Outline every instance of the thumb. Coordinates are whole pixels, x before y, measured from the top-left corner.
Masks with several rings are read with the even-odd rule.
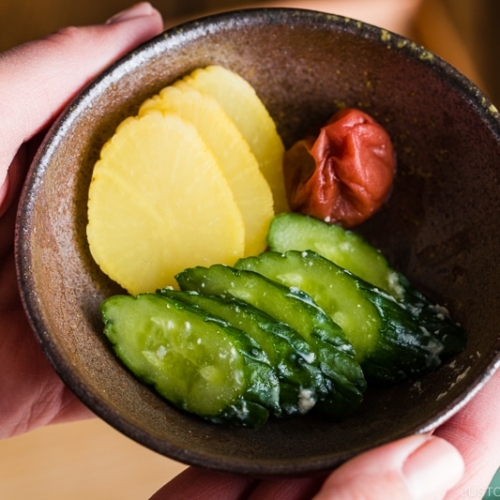
[[[461,478],[464,467],[462,457],[454,447],[443,439],[427,435],[415,435],[367,452],[346,463],[331,474],[314,500],[352,500],[357,499],[384,500],[391,497],[400,500],[442,500],[446,494]]]

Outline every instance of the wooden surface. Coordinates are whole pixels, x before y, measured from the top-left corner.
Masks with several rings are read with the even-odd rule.
[[[184,469],[185,466],[157,454],[135,443],[96,418],[76,423],[58,425],[42,428],[27,434],[0,442],[0,500],[25,500],[31,498],[39,500],[57,500],[61,499],[82,500],[129,500],[147,499],[165,483]]]
[[[182,470],[184,466],[148,450],[128,439],[98,419],[44,428],[25,435],[0,442],[0,500],[23,500],[34,497],[38,500],[81,499],[127,500],[146,499],[162,485]],[[100,22],[131,3],[119,0],[88,0],[82,3],[71,0],[2,0],[0,4],[0,51],[24,41],[40,37],[60,27],[71,24],[76,25]],[[414,35],[414,20],[419,19],[420,34],[428,34],[428,42],[435,45],[430,48],[439,52],[439,29],[428,31],[429,13],[419,18],[415,15],[421,1],[417,0],[326,0],[310,1],[268,2],[274,5],[305,6],[312,9],[328,11],[366,21],[410,37]],[[174,2],[169,0],[153,2],[163,13],[168,25],[173,19],[189,17],[210,9],[241,7],[241,2],[222,1]],[[471,71],[471,76],[477,77],[461,45],[459,55],[449,48],[454,44],[446,44],[446,56],[458,67]]]

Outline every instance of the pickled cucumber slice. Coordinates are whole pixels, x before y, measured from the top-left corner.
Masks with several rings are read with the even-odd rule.
[[[345,269],[398,298],[401,291],[396,283],[394,273],[389,269],[388,262],[380,251],[368,243],[361,235],[334,224],[328,224],[318,219],[297,213],[279,214],[272,220],[267,238],[269,249],[281,253],[291,250],[312,250]]]
[[[324,395],[326,391],[324,378],[315,359],[314,352],[308,343],[294,330],[284,323],[277,321],[269,315],[245,302],[232,298],[224,298],[216,296],[203,295],[196,292],[185,292],[169,289],[163,289],[156,293],[198,306],[210,313],[227,321],[234,327],[243,330],[259,344],[266,354],[275,370],[280,382],[280,405],[284,413],[288,415],[306,413],[314,406],[320,395]]]
[[[446,359],[459,353],[465,348],[466,336],[464,329],[454,321],[445,308],[435,304],[416,289],[404,275],[394,270],[384,255],[376,248],[371,245],[360,235],[336,225],[331,225],[314,218],[294,213],[276,215],[271,224],[268,236],[268,244],[271,250],[282,252],[290,250],[312,250],[386,292],[410,311],[423,327],[434,334],[443,345],[441,359]]]
[[[276,125],[263,103],[253,88],[244,78],[228,69],[215,65],[197,69],[182,80],[193,88],[214,98],[221,106],[230,119],[234,122],[249,145],[259,164],[261,171],[268,182],[273,193],[276,213],[285,212],[289,210],[284,184],[283,167],[284,146],[276,129]]]
[[[203,294],[233,297],[247,302],[294,329],[313,347],[323,373],[329,380],[330,385],[328,397],[322,398],[323,405],[318,405],[332,417],[340,418],[354,410],[362,401],[366,383],[363,372],[354,358],[354,351],[340,327],[331,320],[314,302],[307,294],[296,288],[291,288],[272,281],[255,272],[235,269],[225,265],[214,265],[209,268],[201,267],[190,268],[183,271],[176,276],[179,285],[182,290],[196,291]]]
[[[231,121],[216,100],[205,94],[201,93],[179,80],[174,85],[166,87],[158,94],[144,102],[139,111],[139,116],[143,116],[151,112],[173,113],[192,124],[215,157],[233,193],[235,200],[242,215],[245,228],[245,255],[254,255],[264,250],[266,246],[266,237],[271,220],[274,214],[272,192],[260,169],[256,159],[247,143],[232,120]]]
[[[241,259],[234,264],[236,268],[254,271],[282,284],[295,287],[302,290],[311,296],[316,303],[341,327],[354,348],[358,362],[362,362],[367,355],[372,352],[378,343],[382,326],[382,321],[376,307],[367,300],[350,274],[346,273],[343,269],[330,263],[318,255],[308,251],[301,252],[290,251],[283,254],[269,251],[258,256]]]
[[[356,357],[368,377],[388,382],[394,382],[417,376],[434,369],[441,364],[440,354],[443,350],[443,345],[432,333],[427,330],[403,307],[390,296],[312,251],[290,251],[283,253],[268,251],[258,256],[239,260],[234,267],[260,273],[269,278],[289,286],[295,286],[308,293],[319,306],[336,322],[341,326],[356,352]]]
[[[158,393],[180,409],[200,416],[214,423],[232,423],[252,427],[259,426],[266,422],[271,412],[279,415],[279,385],[275,373],[262,349],[244,333],[232,327],[221,319],[177,301],[150,293],[136,296],[119,295],[108,298],[102,304],[101,311],[105,326],[104,332],[111,342],[118,357],[139,379],[153,386]]]

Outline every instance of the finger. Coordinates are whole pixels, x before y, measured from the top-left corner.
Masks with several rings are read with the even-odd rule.
[[[314,500],[352,500],[357,499],[384,500],[390,498],[401,500],[440,500],[461,478],[463,471],[463,461],[456,449],[443,439],[427,435],[417,435],[383,446],[360,455],[345,464],[331,474]]]
[[[26,149],[23,145],[9,170],[9,182],[10,187],[8,197],[4,199],[3,207],[0,203],[0,261],[4,260],[5,256],[12,251],[14,244],[15,226],[17,207],[17,203],[12,203],[17,200],[16,195],[18,195],[20,190],[22,177],[26,169],[23,165],[26,165]]]
[[[310,477],[287,477],[283,478],[269,479],[262,481],[257,485],[248,498],[250,500],[310,500],[320,490],[321,486],[325,480],[325,475]]]
[[[47,126],[77,92],[97,74],[115,60],[141,43],[162,31],[163,25],[160,14],[148,3],[141,3],[116,16],[104,25],[76,28],[65,28],[42,40],[30,42],[0,54],[0,108],[0,200],[0,208],[9,188],[5,183],[8,169],[17,151],[22,144]]]
[[[31,330],[17,294],[16,277],[13,252],[0,260],[0,309],[1,321],[0,354],[0,439],[9,437],[26,432],[40,426],[58,422],[67,422],[89,417],[93,414],[78,401],[68,388],[62,384],[46,357],[42,355],[39,345]]]
[[[246,498],[254,488],[255,480],[245,476],[231,475],[192,467],[185,470],[153,495],[150,500],[169,500],[173,499],[206,500],[234,500]]]
[[[446,498],[452,499],[459,498],[481,498],[486,490],[500,464],[500,372],[497,372],[481,391],[477,394],[467,406],[437,430],[434,434],[446,439],[460,451],[465,460],[465,474],[462,480]]]

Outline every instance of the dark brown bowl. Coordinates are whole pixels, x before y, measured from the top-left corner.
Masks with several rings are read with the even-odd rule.
[[[103,73],[68,107],[49,134],[30,171],[22,197],[17,227],[17,257],[20,285],[28,316],[45,352],[66,384],[100,417],[137,442],[181,462],[225,471],[263,475],[308,473],[332,468],[362,451],[410,434],[429,431],[453,415],[484,385],[499,363],[500,273],[498,215],[500,211],[500,126],[498,112],[474,85],[439,58],[406,39],[380,29],[338,16],[295,9],[260,9],[223,14],[191,22],[166,32],[133,52]],[[386,253],[395,266],[431,297],[446,305],[468,331],[468,346],[460,356],[420,380],[387,388],[370,388],[359,411],[339,424],[309,416],[271,423],[257,430],[216,426],[176,410],[139,382],[118,362],[102,332],[99,309],[102,300],[119,289],[96,268],[86,244],[86,200],[92,169],[101,147],[124,117],[135,112],[143,100],[197,67],[211,64],[225,65],[249,80],[267,105],[287,146],[345,105],[359,107],[376,117],[392,135],[398,157],[397,179],[389,202],[374,218],[357,229]]]

